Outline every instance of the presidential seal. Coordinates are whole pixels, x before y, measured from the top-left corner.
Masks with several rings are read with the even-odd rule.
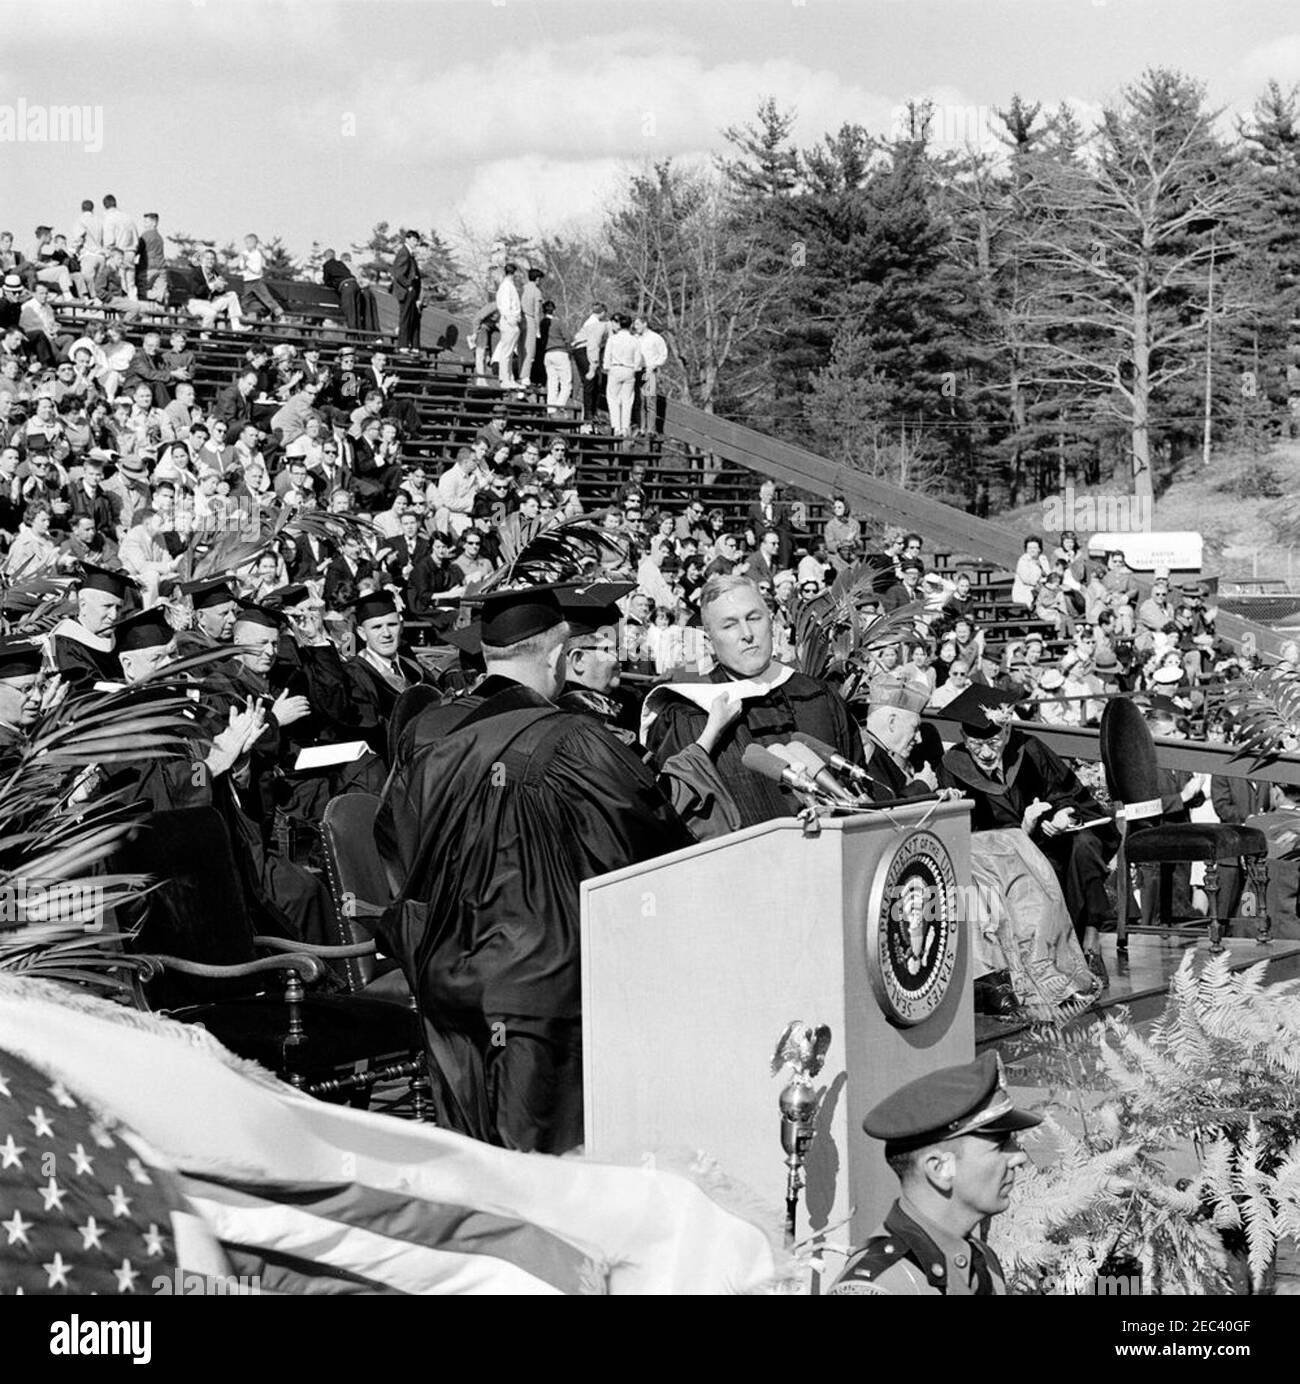
[[[943,1001],[956,968],[959,933],[955,868],[945,843],[930,831],[912,831],[879,860],[869,894],[865,932],[866,964],[872,988],[884,1013],[898,1024],[911,1027],[932,1015]]]

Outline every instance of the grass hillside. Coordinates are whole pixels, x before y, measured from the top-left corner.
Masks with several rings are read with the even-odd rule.
[[[1207,467],[1198,456],[1183,463],[1176,479],[1155,502],[1154,527],[1157,531],[1199,530],[1204,537],[1204,575],[1249,581],[1252,577],[1290,579],[1300,590],[1300,504],[1300,441],[1290,440],[1262,449],[1257,458],[1247,450],[1217,450]],[[997,515],[999,522],[1031,532],[1043,532],[1043,506],[1037,502]],[[1075,485],[1075,497],[1114,495],[1114,486],[1090,487]]]

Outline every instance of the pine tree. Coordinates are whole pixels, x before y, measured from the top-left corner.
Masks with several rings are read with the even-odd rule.
[[[1149,497],[1154,494],[1159,407],[1173,381],[1195,369],[1196,350],[1204,345],[1209,263],[1235,253],[1230,226],[1246,204],[1245,192],[1214,133],[1215,112],[1206,107],[1203,86],[1178,73],[1153,69],[1124,91],[1120,103],[1105,112],[1096,137],[1096,167],[1054,160],[1038,165],[1032,191],[1039,214],[1022,234],[1041,272],[1045,291],[1028,322],[1032,342],[1067,380],[1108,408],[1128,429],[1134,492]],[[1227,318],[1238,306],[1221,294],[1215,300],[1216,315]]]
[[[390,229],[390,223],[382,221],[375,224],[367,240],[361,243],[354,242],[351,246],[354,270],[372,283],[387,284],[393,260],[402,243],[400,229]]]
[[[296,260],[280,237],[276,236],[261,244],[266,263],[266,273],[269,278],[285,280],[297,280],[300,276],[300,270]]]
[[[425,301],[435,302],[452,314],[464,313],[468,306],[465,275],[455,254],[435,229],[424,234],[424,244],[416,255],[422,278],[422,296]]]

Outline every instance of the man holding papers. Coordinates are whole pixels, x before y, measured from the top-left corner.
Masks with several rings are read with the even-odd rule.
[[[699,739],[708,722],[711,703],[721,695],[741,698],[744,710],[724,731],[712,759],[737,808],[742,827],[798,813],[803,804],[787,787],[747,770],[742,760],[747,746],[785,744],[800,730],[819,739],[857,766],[865,765],[862,741],[843,699],[829,686],[773,660],[772,616],[757,586],[748,577],[715,575],[701,588],[701,621],[710,639],[717,665],[706,681],[674,683],[654,690],[643,714],[642,736],[658,769]]]

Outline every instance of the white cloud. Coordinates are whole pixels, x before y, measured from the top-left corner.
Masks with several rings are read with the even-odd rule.
[[[571,227],[576,230],[589,229],[616,194],[628,174],[628,163],[619,159],[564,160],[532,154],[494,160],[479,166],[452,211],[449,224],[464,223],[474,231],[485,234],[508,229],[527,236]]]
[[[1263,90],[1269,80],[1276,80],[1285,88],[1300,82],[1300,33],[1292,33],[1254,47],[1230,69],[1231,75],[1255,95]]]
[[[883,133],[896,102],[827,71],[783,58],[730,62],[711,61],[689,45],[629,33],[615,43],[588,40],[499,50],[483,62],[457,65],[431,75],[424,65],[387,63],[367,65],[349,89],[301,112],[300,129],[308,136],[344,104],[357,116],[357,134],[385,159],[422,159],[444,163],[517,158],[530,154],[562,160],[620,157],[641,160],[719,144],[722,127],[746,122],[767,94],[798,111],[797,137],[807,143],[851,120]]]

